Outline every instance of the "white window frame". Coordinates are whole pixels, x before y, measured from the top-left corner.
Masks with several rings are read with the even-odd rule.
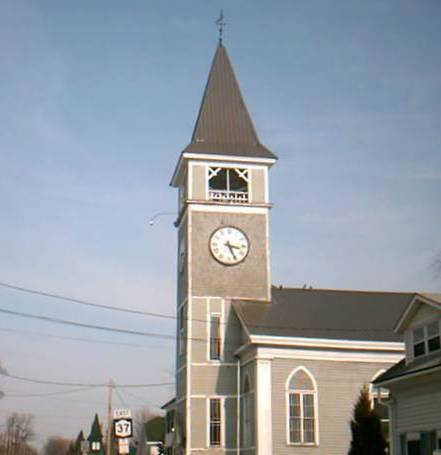
[[[438,338],[441,338],[441,327],[440,320],[431,320],[433,321],[426,322],[411,329],[411,337],[412,341],[411,350],[413,359],[420,358],[434,352],[440,352],[441,348],[434,350],[429,352],[429,343],[428,345],[429,340],[436,337],[429,337],[428,332],[428,327],[436,323],[438,327]],[[415,345],[419,344],[424,343],[424,353],[416,356],[415,353]],[[415,338],[415,331],[420,329],[424,330],[423,331],[423,339],[416,341]]]
[[[211,396],[207,397],[206,404],[206,409],[207,415],[206,413],[207,418],[206,419],[207,425],[206,442],[207,448],[223,448],[225,445],[225,396]],[[210,406],[211,400],[219,400],[220,406],[220,445],[211,445],[210,431],[211,423]]]
[[[295,368],[288,377],[285,387],[286,391],[285,395],[286,401],[286,437],[287,445],[292,446],[319,446],[318,403],[318,395],[317,384],[314,377],[306,367],[300,366]],[[301,436],[301,442],[292,442],[290,439],[290,394],[300,394],[301,426],[300,424]],[[303,395],[313,395],[314,421],[314,442],[304,442],[304,432],[303,423],[304,419],[303,415],[304,411],[303,406]],[[310,379],[313,386],[313,390],[305,390],[291,389],[290,384],[291,380],[299,371],[303,371]]]
[[[222,312],[218,311],[208,312],[207,331],[207,358],[209,362],[219,363],[223,361],[224,347],[223,349],[224,340],[223,325],[224,327]],[[211,325],[212,317],[219,317],[219,359],[211,359]]]
[[[206,168],[206,199],[210,201],[227,202],[248,204],[251,200],[251,174],[252,176],[251,168],[247,166],[241,166],[227,165],[223,163],[209,163]],[[216,191],[229,193],[233,194],[235,191],[229,189],[229,177],[228,179],[229,174],[227,172],[227,188],[222,190],[210,190],[210,180],[214,172],[221,170],[222,169],[231,170],[235,170],[239,176],[245,180],[247,184],[247,191],[242,193],[246,194],[246,199],[242,200],[238,199],[236,200],[228,197],[219,199],[210,197],[210,191]]]
[[[91,444],[91,451],[96,452],[97,452],[101,450],[101,446],[100,441],[92,441]]]

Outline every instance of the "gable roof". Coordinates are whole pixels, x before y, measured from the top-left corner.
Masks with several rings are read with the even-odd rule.
[[[433,308],[438,309],[441,313],[441,294],[437,293],[417,293],[414,297],[405,310],[398,321],[394,329],[396,332],[402,333],[415,315],[418,310],[421,306],[425,304],[429,305]]]
[[[241,92],[225,47],[220,43],[214,57],[190,144],[185,148],[184,152],[202,154],[231,155],[254,158],[265,158],[276,159],[275,155],[268,149],[260,143],[252,121],[242,97]]]
[[[375,384],[384,384],[391,381],[401,380],[413,376],[424,374],[428,374],[441,368],[441,359],[438,352],[436,352],[431,355],[425,356],[406,364],[406,359],[403,359],[391,367],[372,382]]]
[[[272,303],[268,303],[241,301],[233,301],[234,308],[249,334],[258,336],[293,337],[301,337],[342,340],[401,342],[401,336],[393,331],[394,325],[413,297],[414,293],[377,292],[342,290],[285,288],[272,288]]]

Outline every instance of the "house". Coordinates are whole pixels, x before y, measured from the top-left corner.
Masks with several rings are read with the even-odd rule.
[[[225,47],[220,41],[212,63],[190,144],[180,154],[171,182],[178,191],[179,214],[175,223],[178,235],[177,306],[176,396],[162,407],[167,413],[166,454],[235,454],[259,455],[310,454],[337,455],[346,454],[350,443],[349,423],[353,406],[361,388],[404,357],[404,346],[399,335],[391,328],[414,296],[408,293],[348,291],[275,287],[271,284],[269,216],[272,205],[269,198],[269,171],[277,160],[276,155],[260,142],[243,98]]]
[[[404,455],[431,455],[437,449],[441,451],[441,345],[440,341],[441,327],[441,294],[416,294],[402,314],[395,327],[395,332],[404,338],[406,357],[390,368],[375,380],[374,384],[376,388],[386,388],[389,392],[388,404],[391,410],[391,437],[396,446],[395,454]]]

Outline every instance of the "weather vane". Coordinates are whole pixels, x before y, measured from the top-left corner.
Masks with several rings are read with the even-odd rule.
[[[219,17],[215,22],[218,27],[219,33],[219,44],[222,44],[223,34],[224,28],[226,24],[225,20],[224,19],[223,10],[220,11],[220,15]]]

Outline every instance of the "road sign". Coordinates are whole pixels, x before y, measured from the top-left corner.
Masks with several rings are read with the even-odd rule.
[[[115,419],[114,422],[114,434],[116,438],[127,438],[132,437],[133,433],[133,429],[132,420],[131,418],[122,418],[120,419]]]
[[[130,450],[129,445],[129,441],[130,440],[121,438],[121,439],[118,440],[118,450],[119,454],[124,455],[129,454]]]
[[[113,417],[116,421],[116,419],[127,418],[131,418],[131,410],[129,409],[118,408],[113,410]]]

